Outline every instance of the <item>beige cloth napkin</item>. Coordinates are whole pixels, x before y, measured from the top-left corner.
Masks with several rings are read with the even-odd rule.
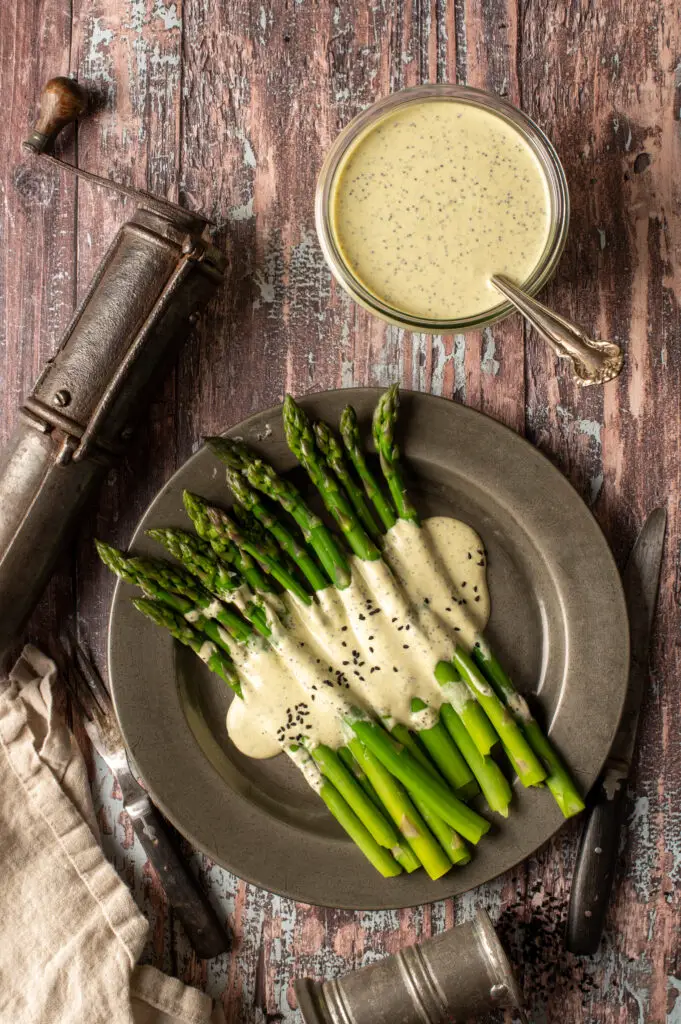
[[[148,966],[136,966],[149,927],[128,890],[102,854],[84,761],[73,737],[54,707],[52,689],[56,674],[54,663],[32,647],[26,647],[9,680],[0,684],[0,1021],[4,1024],[217,1024],[225,1018],[208,996]]]

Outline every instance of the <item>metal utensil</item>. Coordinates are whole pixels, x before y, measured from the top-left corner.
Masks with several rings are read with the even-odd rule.
[[[114,774],[123,795],[123,805],[129,816],[135,833],[157,873],[169,900],[182,924],[196,954],[203,959],[212,959],[230,948],[229,935],[171,841],[163,819],[152,803],[146,791],[138,782],[131,771],[124,743],[109,696],[98,673],[82,648],[67,636],[61,641],[66,654],[65,666],[62,673],[69,689],[82,714],[85,729],[92,744]]]
[[[132,422],[144,410],[161,363],[171,356],[174,346],[190,331],[224,275],[226,259],[208,240],[208,219],[158,197],[127,188],[58,160],[46,151],[61,130],[84,113],[87,105],[84,90],[69,78],[55,78],[43,88],[39,121],[25,144],[33,162],[55,164],[62,172],[82,177],[102,187],[132,196],[139,204],[131,219],[121,226],[52,358],[48,362],[20,411],[17,426],[0,458],[0,655],[9,648],[38,599],[84,505],[132,435]]]
[[[623,367],[623,355],[620,348],[612,342],[591,339],[574,323],[556,313],[525,292],[504,275],[493,275],[490,281],[518,310],[549,344],[559,358],[569,360],[577,383],[583,386],[605,383],[618,375]]]
[[[486,911],[479,910],[474,919],[426,941],[404,949],[362,969],[328,982],[318,982],[310,978],[295,979],[294,988],[305,1024],[439,1024],[469,1021],[495,1009],[511,1008],[522,1022],[527,1022],[522,1009],[523,999],[506,956]]]
[[[635,543],[623,575],[623,580],[630,625],[631,658],[627,697],[619,728],[602,774],[592,791],[574,872],[568,914],[566,944],[568,951],[582,955],[592,955],[598,950],[614,876],[625,802],[624,793],[634,751],[638,721],[648,670],[649,645],[658,591],[666,522],[666,510],[657,507],[648,517]]]

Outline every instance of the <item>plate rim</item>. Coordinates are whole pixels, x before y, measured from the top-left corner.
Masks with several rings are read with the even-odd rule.
[[[625,597],[618,568],[606,537],[593,513],[569,479],[555,466],[549,458],[522,435],[483,412],[445,397],[400,387],[400,392],[404,397],[417,402],[434,403],[458,410],[455,415],[469,416],[508,439],[511,446],[520,441],[519,448],[552,476],[572,496],[595,528],[600,539],[601,555],[609,565],[614,586],[611,597],[619,606],[616,611],[620,635],[620,647],[623,651],[619,706],[610,728],[610,740],[598,756],[598,768],[592,772],[594,782],[606,761],[623,710],[627,685],[629,657],[629,633]],[[147,783],[152,799],[169,821],[202,853],[243,881],[285,898],[310,905],[355,911],[396,910],[419,906],[469,891],[515,868],[547,843],[566,822],[562,817],[554,820],[554,825],[530,851],[518,852],[517,858],[505,862],[484,880],[472,882],[470,886],[444,885],[441,892],[394,901],[380,899],[373,903],[321,898],[312,899],[283,886],[251,876],[247,868],[233,866],[223,854],[219,854],[183,824],[173,808],[169,807],[155,786]],[[116,613],[128,585],[117,579],[113,592],[107,630],[107,663],[112,697],[121,729],[129,747],[113,670],[116,642],[114,631]],[[158,490],[137,521],[128,548],[133,549],[144,534],[146,520],[156,505],[186,471],[188,466],[206,452],[204,445],[184,460]],[[342,395],[350,402],[359,395],[376,398],[386,390],[382,387],[352,387],[307,392],[299,398],[302,404]],[[282,403],[277,403],[242,420],[221,432],[220,436],[243,435],[253,430],[254,425],[264,423],[281,415]],[[457,877],[457,871],[447,874],[437,885]],[[381,879],[376,874],[378,896]]]

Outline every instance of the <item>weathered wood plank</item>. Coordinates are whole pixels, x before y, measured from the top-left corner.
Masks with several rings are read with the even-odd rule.
[[[556,461],[595,510],[621,564],[647,512],[657,504],[666,504],[670,516],[650,693],[642,718],[636,767],[630,786],[629,829],[605,947],[593,967],[589,1011],[594,1020],[678,1020],[678,935],[680,912],[677,892],[681,833],[674,809],[680,798],[678,656],[679,607],[674,593],[679,540],[679,425],[680,365],[677,341],[681,324],[678,280],[672,268],[681,243],[678,184],[671,169],[681,157],[674,75],[681,45],[679,14],[653,3],[602,8],[581,4],[569,8],[552,3],[525,7],[521,93],[524,106],[550,133],[566,166],[573,204],[572,226],[567,251],[547,298],[602,337],[614,337],[624,345],[629,360],[620,379],[599,390],[576,390],[534,336],[528,340],[528,425],[531,438]],[[547,1005],[556,1018],[566,1004],[578,1020],[579,996],[559,985]]]
[[[45,360],[52,354],[71,315],[75,298],[75,253],[73,233],[76,213],[75,190],[71,176],[55,169],[45,168],[20,148],[35,120],[42,84],[51,76],[70,72],[71,18],[67,6],[54,0],[40,0],[24,10],[21,5],[3,4],[0,10],[0,89],[4,98],[3,155],[0,183],[2,202],[0,226],[0,443],[4,443],[14,426],[19,405],[30,390]],[[62,621],[72,602],[71,557],[66,553],[62,561],[63,567],[47,589],[32,619],[33,635],[44,643],[47,633]],[[65,134],[64,147],[71,152],[72,137]]]

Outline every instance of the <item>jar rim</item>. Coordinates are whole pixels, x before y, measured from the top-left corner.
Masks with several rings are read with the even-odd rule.
[[[327,154],[318,177],[315,198],[315,220],[318,237],[326,262],[337,281],[359,304],[385,321],[412,331],[428,333],[458,333],[487,326],[509,315],[515,308],[505,299],[490,309],[476,315],[448,320],[435,320],[410,314],[391,306],[369,291],[347,265],[337,244],[332,226],[331,207],[335,179],[347,152],[361,135],[368,132],[377,122],[395,110],[413,103],[432,100],[453,100],[480,107],[500,117],[520,133],[538,160],[545,176],[550,198],[551,218],[548,237],[543,253],[528,279],[519,285],[529,294],[534,296],[551,278],[564,249],[569,226],[570,206],[567,178],[556,150],[546,135],[529,116],[507,101],[487,91],[467,86],[450,84],[425,84],[402,89],[379,100],[355,116],[337,136]]]

